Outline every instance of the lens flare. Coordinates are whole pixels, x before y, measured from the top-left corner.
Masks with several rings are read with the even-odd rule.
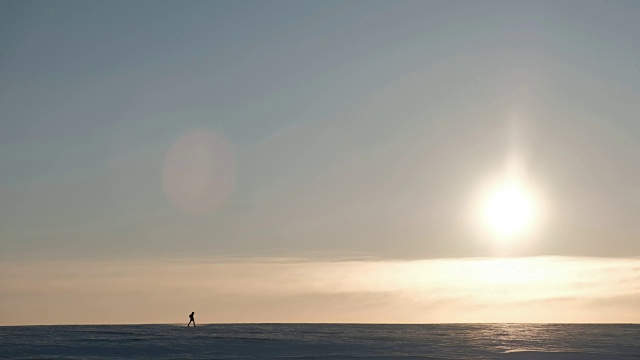
[[[224,138],[210,131],[195,131],[186,134],[177,140],[165,156],[163,172],[163,184],[166,195],[171,204],[187,214],[194,216],[203,216],[221,209],[227,202],[234,191],[236,172],[232,149]]]

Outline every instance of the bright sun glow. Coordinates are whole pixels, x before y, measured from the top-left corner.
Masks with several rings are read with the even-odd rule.
[[[495,233],[501,237],[510,237],[524,233],[529,228],[533,221],[534,215],[534,204],[530,195],[522,188],[516,184],[505,184],[493,191],[487,199],[484,208],[484,214],[486,222]]]

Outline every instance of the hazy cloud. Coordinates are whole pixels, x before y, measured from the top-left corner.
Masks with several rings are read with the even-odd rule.
[[[195,310],[200,322],[416,322],[640,322],[640,258],[608,258],[534,257],[530,258],[471,258],[406,261],[315,261],[296,259],[183,260],[98,262],[53,262],[47,263],[1,262],[0,318],[3,324],[82,323],[150,323],[179,322],[191,311]]]

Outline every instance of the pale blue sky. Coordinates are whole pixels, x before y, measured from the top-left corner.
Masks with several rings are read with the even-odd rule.
[[[444,1],[440,2],[364,1],[359,2],[263,1],[108,1],[0,2],[0,257],[4,259],[48,257],[66,259],[130,257],[321,254],[367,255],[385,258],[425,258],[493,255],[491,246],[468,233],[463,214],[481,177],[502,167],[513,144],[509,135],[513,117],[521,119],[517,146],[527,159],[527,173],[545,196],[552,215],[535,241],[511,255],[640,256],[640,41],[640,4],[632,1]],[[171,206],[163,188],[163,159],[177,138],[194,131],[210,131],[225,139],[233,150],[237,172],[234,192],[225,207],[206,216],[192,217]]]

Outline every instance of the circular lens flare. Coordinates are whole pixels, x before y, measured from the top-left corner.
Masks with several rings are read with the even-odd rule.
[[[173,206],[192,216],[203,216],[215,212],[223,207],[234,192],[236,171],[232,149],[224,138],[210,131],[202,130],[188,133],[183,136],[174,143],[165,156],[163,172],[163,183],[166,195]]]

